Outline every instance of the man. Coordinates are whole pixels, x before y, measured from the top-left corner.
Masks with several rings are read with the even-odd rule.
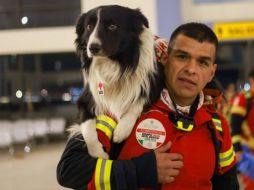
[[[249,79],[250,89],[247,91],[243,91],[238,94],[235,98],[233,102],[233,105],[231,109],[231,119],[232,135],[232,139],[236,153],[236,160],[239,162],[243,152],[242,144],[243,144],[251,149],[252,153],[254,152],[254,98],[253,100],[254,92],[254,68],[250,71],[249,75]],[[243,173],[242,176],[243,181],[244,185],[244,190],[250,190],[254,189],[254,180],[249,177]],[[248,171],[248,173],[254,173],[254,171]],[[248,167],[249,170],[252,167]]]
[[[166,87],[162,92],[159,100],[141,115],[128,139],[122,145],[112,143],[110,149],[109,153],[111,160],[106,160],[91,158],[88,154],[81,137],[72,138],[68,143],[59,163],[57,171],[59,183],[66,187],[77,189],[81,189],[88,184],[89,189],[124,189],[128,190],[141,189],[208,190],[212,189],[221,190],[239,190],[235,169],[234,153],[233,151],[228,127],[224,118],[216,114],[212,106],[204,104],[204,95],[202,91],[206,84],[212,80],[216,69],[216,64],[214,64],[218,41],[211,29],[203,24],[195,23],[189,23],[180,26],[173,33],[170,39],[168,50],[168,58],[165,64]]]
[[[220,108],[223,115],[230,123],[230,117],[231,113],[230,112],[232,111],[230,111],[232,107],[233,103],[233,101],[237,93],[235,84],[233,82],[229,83],[226,87],[225,92],[224,90],[225,97],[224,102],[223,100],[220,106],[221,106]]]

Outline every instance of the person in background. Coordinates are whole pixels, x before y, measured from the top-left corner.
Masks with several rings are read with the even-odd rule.
[[[254,157],[254,97],[254,69],[253,67],[249,74],[249,79],[250,89],[247,91],[242,91],[235,97],[231,110],[231,122],[230,122],[232,130],[232,139],[234,147],[236,153],[236,157],[237,161],[240,161],[243,153],[243,145],[247,146],[251,151]],[[254,178],[252,178],[244,173],[241,174],[242,180],[244,184],[244,190],[253,190],[254,188]],[[254,174],[254,171],[253,167],[249,167],[245,168],[253,171],[246,171],[246,172]]]
[[[68,142],[57,168],[57,180],[63,186],[75,189],[110,189],[133,190],[137,189],[172,190],[240,190],[236,175],[235,158],[228,125],[226,121],[211,104],[206,104],[203,91],[204,87],[212,80],[216,70],[215,58],[218,45],[218,41],[213,31],[205,25],[200,23],[188,23],[179,26],[171,36],[167,50],[168,57],[164,63],[165,69],[165,87],[161,93],[161,97],[149,109],[144,111],[138,120],[131,134],[124,143],[120,144],[111,143],[109,153],[110,159],[93,158],[89,155],[84,142],[82,136],[72,137]],[[114,123],[110,118],[105,118],[104,123]]]
[[[224,94],[225,99],[226,100],[222,101],[221,108],[222,113],[226,119],[230,122],[230,115],[231,115],[230,111],[233,104],[233,101],[237,93],[235,83],[231,82],[232,83],[227,84],[226,89],[225,87]]]
[[[236,92],[236,87],[235,83],[232,82],[228,84],[225,90],[225,96],[226,98],[229,102],[230,103],[232,104],[233,103],[233,99],[235,98],[237,91]]]

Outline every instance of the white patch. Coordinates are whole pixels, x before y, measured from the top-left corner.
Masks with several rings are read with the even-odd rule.
[[[96,127],[96,119],[91,119],[86,121],[81,124],[81,132],[83,136],[87,146],[89,154],[93,157],[103,158],[104,159],[108,159],[108,154],[104,152],[102,145],[99,141],[97,136]]]
[[[101,9],[98,9],[97,14],[97,21],[95,27],[93,31],[89,37],[89,39],[87,45],[87,54],[89,58],[93,58],[91,57],[93,56],[89,48],[92,43],[93,45],[93,43],[101,45],[101,42],[99,38],[98,37],[98,32],[100,21],[100,13]]]
[[[70,133],[69,139],[70,138],[71,138],[80,134],[81,134],[81,130],[80,125],[76,124],[75,124],[71,126],[70,126],[67,131]]]
[[[132,131],[134,124],[135,126],[136,121],[140,115],[143,109],[144,103],[145,102],[141,101],[139,103],[138,101],[136,105],[131,107],[128,111],[119,121],[116,128],[115,128],[113,136],[113,141],[117,143],[119,143],[124,139],[125,139],[129,136]]]
[[[136,133],[136,138],[139,144],[143,147],[147,149],[154,149],[159,147],[165,142],[166,136],[166,131],[164,127],[160,121],[155,119],[145,119],[137,126]]]

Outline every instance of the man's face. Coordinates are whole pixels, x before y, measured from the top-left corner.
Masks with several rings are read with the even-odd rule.
[[[170,94],[174,101],[179,105],[184,106],[191,105],[197,96],[202,90],[209,81],[213,78],[216,68],[216,64],[214,64],[215,54],[216,49],[214,45],[208,42],[199,42],[195,40],[181,34],[176,37],[169,53],[168,61],[165,65],[166,84],[168,88]]]

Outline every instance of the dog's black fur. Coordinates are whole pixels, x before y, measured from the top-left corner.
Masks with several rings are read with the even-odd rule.
[[[151,35],[148,31],[149,26],[146,17],[137,9],[132,9],[116,5],[110,5],[108,6],[101,6],[93,9],[81,15],[78,20],[76,27],[76,32],[77,36],[76,41],[77,52],[82,62],[82,69],[84,77],[84,91],[80,98],[78,103],[80,111],[80,122],[85,123],[89,120],[95,119],[98,114],[104,114],[108,111],[114,115],[118,121],[118,126],[120,120],[127,115],[127,118],[124,125],[126,124],[128,119],[131,120],[132,116],[128,116],[128,112],[137,111],[135,121],[130,121],[133,125],[141,113],[143,108],[148,106],[154,102],[159,96],[164,84],[164,78],[161,64],[157,64],[153,54],[153,46],[146,47],[147,41],[151,40]],[[99,96],[96,91],[97,85],[101,79],[105,84],[105,96]],[[87,142],[89,153],[96,157],[97,156],[103,157],[103,155],[92,152],[89,148],[89,142]],[[113,141],[120,142],[129,135],[130,131],[128,133]],[[138,105],[143,106],[139,112]],[[87,140],[83,132],[82,133],[86,142]],[[152,55],[152,59],[146,59]],[[145,58],[145,64],[141,61]]]

